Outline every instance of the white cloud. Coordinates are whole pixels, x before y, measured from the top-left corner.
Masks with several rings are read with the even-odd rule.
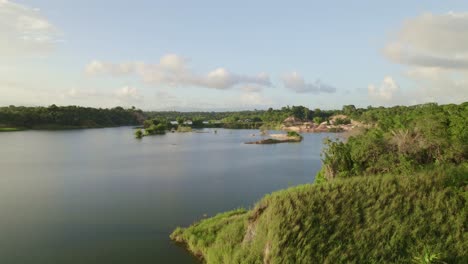
[[[427,13],[405,21],[393,39],[388,43],[384,49],[384,55],[390,60],[394,62],[410,66],[405,75],[416,85],[417,94],[412,94],[416,97],[432,101],[436,101],[444,103],[466,100],[468,95],[468,13],[458,13],[450,12],[443,14],[435,14]]]
[[[323,83],[319,80],[317,80],[313,83],[307,83],[303,77],[303,76],[296,72],[290,72],[292,73],[285,74],[282,79],[283,79],[283,83],[285,87],[298,93],[336,93],[336,88],[332,86]]]
[[[391,60],[395,62],[410,65],[428,67],[436,67],[458,69],[468,69],[468,13],[457,13],[451,12],[438,15],[427,13],[406,21],[396,35],[396,39],[392,40],[384,49],[384,54]]]
[[[240,104],[244,106],[269,106],[273,104],[273,101],[269,98],[258,92],[245,92],[241,94],[240,99]]]
[[[232,88],[239,85],[252,84],[266,86],[271,86],[269,75],[262,73],[254,76],[248,75],[242,75],[233,73],[224,68],[217,68],[205,74],[199,74],[191,70],[186,59],[174,54],[169,54],[162,57],[158,64],[147,64],[140,62],[130,62],[115,64],[94,60],[86,66],[85,71],[88,75],[93,75],[108,74],[116,76],[121,75],[135,74],[141,78],[144,82],[157,86],[167,85],[176,87],[183,86],[193,86],[210,88],[223,90]]]
[[[371,83],[368,87],[368,93],[370,97],[377,100],[386,101],[392,101],[395,97],[395,96],[399,91],[399,86],[393,78],[389,76],[386,76],[380,85],[381,86],[377,86]]]
[[[41,15],[39,10],[24,5],[18,4],[5,0],[0,0],[0,55],[5,57],[29,54],[42,54],[53,49],[55,45],[59,40],[59,33],[56,27],[49,22],[46,18]]]
[[[140,95],[138,90],[134,87],[125,86],[115,91],[114,95],[119,99],[123,101],[140,101],[142,98],[142,96]]]
[[[422,97],[426,98],[426,101],[437,101],[443,103],[459,103],[468,101],[468,79],[467,81],[468,74],[464,72],[453,72],[455,71],[439,68],[414,67],[406,72],[406,76],[416,83],[418,86],[418,94]]]

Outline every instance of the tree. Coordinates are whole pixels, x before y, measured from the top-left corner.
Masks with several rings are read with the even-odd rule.
[[[353,105],[344,105],[342,109],[343,114],[348,115],[352,115],[355,111],[356,113],[356,107]]]
[[[323,118],[319,116],[317,116],[313,118],[313,122],[317,124],[321,124],[323,122]]]
[[[141,139],[143,136],[144,135],[141,129],[137,129],[135,132],[135,136],[137,139]]]
[[[177,122],[179,125],[183,125],[185,120],[183,117],[179,117],[177,118]]]

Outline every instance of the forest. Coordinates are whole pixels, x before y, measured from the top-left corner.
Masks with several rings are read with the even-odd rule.
[[[378,108],[359,113],[350,113],[352,117],[368,124],[372,123],[373,127],[362,131],[346,141],[329,139],[326,141],[327,147],[323,154],[324,166],[318,178],[325,177],[326,179],[343,178],[360,175],[372,175],[386,173],[409,173],[428,166],[438,166],[444,164],[458,165],[466,161],[468,156],[468,103],[457,105],[439,105],[430,103],[421,105],[406,107]]]
[[[134,108],[126,109],[119,107],[108,109],[73,106],[60,106],[52,105],[48,107],[30,107],[16,106],[0,107],[0,128],[9,129],[58,129],[81,128],[110,127],[128,125],[139,125],[144,119],[142,111]]]
[[[277,109],[270,108],[266,110],[239,111],[223,112],[187,112],[165,111],[143,111],[134,107],[127,109],[118,106],[110,109],[96,108],[73,106],[60,106],[53,105],[46,107],[32,107],[16,106],[0,107],[0,125],[3,129],[12,128],[35,129],[55,129],[78,128],[109,127],[127,125],[145,125],[145,129],[152,124],[156,125],[161,124],[159,128],[161,131],[163,124],[165,129],[172,129],[171,121],[176,121],[181,124],[188,120],[193,128],[212,127],[257,129],[263,125],[267,125],[273,127],[279,124],[290,115],[305,121],[317,120],[322,121],[341,111],[337,110],[324,110],[316,109],[312,110],[303,106],[288,106]]]
[[[149,118],[164,118],[170,120],[175,120],[180,119],[189,120],[218,121],[222,123],[240,123],[244,122],[270,123],[276,123],[281,122],[289,116],[293,116],[305,121],[311,120],[315,117],[326,119],[336,113],[341,112],[338,110],[322,110],[318,108],[312,110],[304,106],[286,106],[279,109],[268,108],[267,110],[231,111],[217,112],[214,111],[210,112],[188,112],[166,111],[153,111],[145,112],[145,115]]]

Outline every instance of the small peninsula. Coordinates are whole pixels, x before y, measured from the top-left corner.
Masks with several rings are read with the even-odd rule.
[[[383,108],[367,110],[355,115],[358,120],[371,120],[363,130],[346,139],[326,139],[322,159],[322,168],[315,177],[314,183],[293,187],[267,195],[250,210],[238,209],[201,220],[186,228],[177,228],[170,236],[173,241],[184,244],[187,249],[206,263],[467,263],[468,235],[467,231],[468,135],[466,128],[468,120],[468,102],[458,105],[447,105],[427,104],[404,107]]]

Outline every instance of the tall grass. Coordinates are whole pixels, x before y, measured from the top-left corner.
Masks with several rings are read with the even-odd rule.
[[[468,263],[467,202],[468,164],[459,167],[441,168],[430,171],[407,175],[386,175],[379,177],[357,177],[294,187],[265,196],[251,211],[238,210],[218,215],[195,224],[187,228],[179,228],[170,237],[175,240],[186,244],[189,250],[202,257],[208,263],[415,263]]]

